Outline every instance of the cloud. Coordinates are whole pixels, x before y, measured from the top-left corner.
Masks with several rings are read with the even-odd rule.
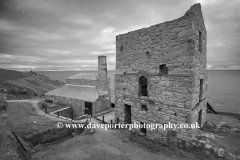
[[[203,5],[213,5],[217,3],[221,3],[224,1],[222,0],[194,0],[194,2],[199,3],[201,3]]]
[[[0,18],[0,29],[3,30],[13,30],[17,28],[9,22],[4,20],[1,20]]]
[[[220,1],[222,2],[203,6],[203,12],[205,19],[205,23],[207,24],[208,40],[207,39],[208,47],[208,56],[207,61],[211,68],[218,69],[240,69],[239,65],[240,63],[240,47],[239,43],[240,39],[240,2],[235,0],[230,1]]]
[[[190,1],[182,0],[151,0],[151,4],[146,0],[103,0],[99,1],[87,0],[73,0],[69,1],[63,0],[20,0],[2,0],[0,4],[0,67],[19,70],[66,70],[97,69],[97,55],[107,55],[108,61],[108,69],[115,69],[115,51],[115,41],[116,35],[171,20],[181,17],[188,10],[190,6],[197,2],[201,3],[208,34],[208,68],[222,68],[235,69],[239,67],[240,61],[239,55],[240,49],[239,45],[240,37],[240,3],[236,0],[227,1],[219,0],[194,0]]]
[[[103,33],[111,33],[116,29],[114,28],[108,27],[110,28],[107,28],[101,31]]]

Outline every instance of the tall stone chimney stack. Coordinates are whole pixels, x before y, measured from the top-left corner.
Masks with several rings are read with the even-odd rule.
[[[98,56],[98,88],[107,91],[108,89],[107,84],[108,86],[107,70],[107,63],[106,56]]]

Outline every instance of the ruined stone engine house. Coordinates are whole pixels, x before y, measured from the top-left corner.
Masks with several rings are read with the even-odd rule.
[[[136,123],[139,124],[162,124],[170,122],[180,124],[193,124],[197,122],[202,126],[206,120],[206,97],[207,91],[206,82],[207,78],[206,63],[206,46],[207,32],[205,27],[200,4],[195,4],[181,17],[172,21],[169,21],[146,28],[140,29],[116,36],[116,63],[115,86],[115,115],[116,121],[126,124]],[[146,134],[149,138],[158,139],[169,136],[172,131],[160,129],[151,130],[142,128],[143,129],[133,129],[137,132]],[[178,129],[173,132],[175,137],[181,139],[194,135],[198,130],[195,129]]]
[[[66,85],[61,88],[56,89],[45,94],[46,99],[58,104],[63,104],[68,105],[73,108],[74,117],[77,118],[87,114],[92,116],[96,114],[109,108],[111,103],[110,98],[110,87],[109,89],[110,82],[107,76],[107,63],[106,56],[98,56],[98,73],[81,73],[72,76],[66,79]]]

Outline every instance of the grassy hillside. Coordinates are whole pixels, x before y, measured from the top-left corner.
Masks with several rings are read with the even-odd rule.
[[[13,79],[24,77],[27,73],[19,72],[10,70],[2,69],[0,67],[0,81],[4,81],[8,80]]]
[[[7,95],[7,99],[18,99],[31,98],[35,96],[41,96],[45,93],[52,90],[63,86],[64,84],[63,82],[55,80],[51,80],[50,78],[40,74],[38,74],[34,72],[19,72],[10,70],[0,69],[0,92],[8,94]]]

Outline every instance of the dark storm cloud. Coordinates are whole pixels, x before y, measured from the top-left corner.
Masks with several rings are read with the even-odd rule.
[[[212,68],[219,68],[240,69],[239,46],[240,35],[239,26],[240,9],[238,1],[204,0],[153,0],[149,1],[145,0],[80,0],[7,0],[0,0],[0,68],[8,68],[20,70],[64,70],[93,69],[97,69],[97,55],[108,55],[108,61],[109,69],[115,69],[115,36],[118,34],[145,27],[180,17],[188,10],[191,5],[197,2],[201,2],[208,33],[208,65]]]

